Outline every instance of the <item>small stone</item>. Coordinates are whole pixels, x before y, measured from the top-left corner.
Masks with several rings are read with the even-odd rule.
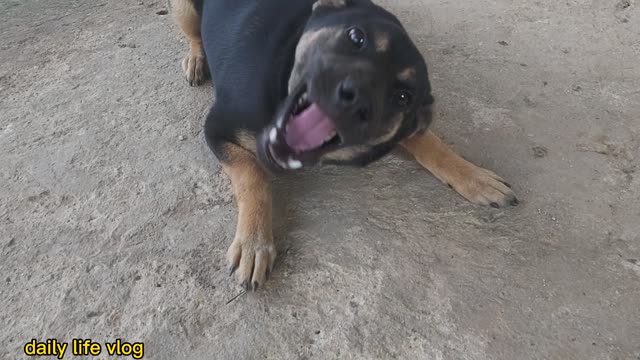
[[[528,97],[526,95],[523,100],[524,104],[528,107],[535,107],[536,105],[536,103]]]
[[[182,141],[186,140],[186,136],[184,135],[180,135],[178,138],[178,140]]]
[[[532,150],[534,157],[538,158],[542,158],[546,157],[548,153],[548,149],[546,147],[542,146],[536,146],[532,148]]]

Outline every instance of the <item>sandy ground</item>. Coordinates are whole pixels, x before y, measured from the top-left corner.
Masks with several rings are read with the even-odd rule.
[[[18,359],[29,340],[89,338],[101,343],[118,339],[145,342],[145,359],[640,359],[640,5],[639,1],[551,0],[387,0],[382,2],[403,20],[429,62],[439,106],[435,129],[464,156],[503,175],[512,183],[523,203],[517,209],[498,210],[470,205],[400,153],[364,169],[321,168],[276,180],[276,236],[280,257],[273,277],[265,290],[225,303],[241,291],[226,275],[223,256],[233,236],[236,214],[228,182],[202,140],[201,125],[211,97],[210,87],[188,88],[178,67],[186,46],[161,2],[130,0],[1,0],[0,35],[0,359]]]

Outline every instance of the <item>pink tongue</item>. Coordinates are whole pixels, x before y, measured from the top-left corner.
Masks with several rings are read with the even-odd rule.
[[[336,128],[332,121],[320,110],[316,104],[311,104],[308,108],[298,115],[291,118],[287,126],[286,135],[286,142],[294,151],[301,152],[319,148],[328,137],[334,134]]]

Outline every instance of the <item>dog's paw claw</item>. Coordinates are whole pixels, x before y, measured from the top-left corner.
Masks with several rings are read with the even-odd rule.
[[[237,269],[237,265],[232,265],[230,266],[229,267],[229,275],[230,277],[234,274]]]

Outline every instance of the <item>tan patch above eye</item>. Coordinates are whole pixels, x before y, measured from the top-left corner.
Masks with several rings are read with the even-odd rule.
[[[405,81],[414,80],[416,75],[416,69],[414,68],[406,68],[399,73],[397,74],[397,78],[402,81]]]
[[[346,6],[346,0],[317,0],[313,5],[312,9],[314,10],[319,6],[341,7]]]
[[[384,33],[377,33],[376,32],[374,42],[375,40],[376,50],[379,52],[385,52],[389,50],[390,44],[390,38],[388,34]]]

